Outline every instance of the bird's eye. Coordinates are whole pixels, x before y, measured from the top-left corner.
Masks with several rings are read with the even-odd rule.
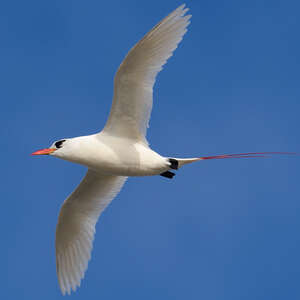
[[[57,148],[61,148],[63,143],[65,142],[65,140],[62,140],[55,142],[55,147]]]

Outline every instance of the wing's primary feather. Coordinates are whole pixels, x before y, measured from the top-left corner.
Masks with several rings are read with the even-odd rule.
[[[129,52],[120,66],[116,74],[114,81],[114,96],[109,118],[103,131],[111,135],[115,135],[129,138],[147,143],[145,137],[152,108],[153,86],[158,73],[176,48],[186,32],[190,21],[191,15],[185,15],[188,10],[183,4],[170,14],[159,23],[138,42]]]
[[[96,223],[100,214],[121,189],[127,177],[103,175],[88,169],[87,174],[77,188],[65,201],[62,206],[59,217],[56,232],[56,258],[58,281],[63,294],[68,293],[80,286],[80,282],[83,277],[88,265],[91,255]]]

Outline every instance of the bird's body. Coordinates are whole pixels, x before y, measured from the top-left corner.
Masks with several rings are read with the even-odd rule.
[[[170,169],[170,164],[167,158],[163,157],[148,147],[145,143],[117,136],[112,136],[103,132],[102,133],[69,139],[64,142],[64,152],[58,151],[54,152],[57,157],[86,166],[93,170],[104,174],[122,176],[144,176],[157,175]],[[68,143],[72,143],[72,146],[68,152]]]
[[[183,4],[161,21],[131,49],[118,69],[114,81],[114,96],[109,118],[103,130],[96,134],[66,139],[55,142],[49,148],[37,151],[33,155],[48,154],[66,160],[86,166],[88,170],[86,175],[76,189],[64,202],[61,209],[56,230],[56,257],[58,281],[63,294],[76,290],[84,276],[90,258],[96,223],[100,215],[109,203],[118,193],[129,176],[142,176],[161,175],[171,179],[175,174],[169,170],[179,168],[185,164],[207,159],[243,157],[257,157],[266,153],[259,153],[233,154],[205,157],[180,159],[176,158],[163,157],[149,147],[146,138],[146,132],[152,108],[153,88],[156,76],[176,48],[185,33],[190,22],[190,15],[186,15],[187,9]]]

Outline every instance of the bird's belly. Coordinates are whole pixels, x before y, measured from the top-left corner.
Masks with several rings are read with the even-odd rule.
[[[108,174],[112,175],[125,176],[147,176],[156,175],[164,172],[169,169],[169,168],[165,162],[155,163],[149,164],[142,161],[136,162],[138,161],[132,161],[128,160],[126,161],[120,161],[119,163],[115,163],[104,161],[100,162],[100,160],[96,165],[95,163],[88,165],[88,167],[97,171]]]
[[[122,176],[150,176],[157,175],[166,171],[168,168],[164,166],[165,167],[152,168],[154,167],[148,167],[142,166],[144,167],[133,165],[112,166],[105,167],[104,165],[94,168],[96,170],[102,173],[113,175]]]

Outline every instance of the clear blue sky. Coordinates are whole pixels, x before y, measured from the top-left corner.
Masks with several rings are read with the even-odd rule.
[[[30,157],[30,152],[50,145],[54,140],[97,132],[104,124],[111,105],[113,75],[127,51],[158,21],[183,2],[177,1],[131,1],[28,0],[24,1],[0,1],[0,25],[1,173],[2,208],[1,213],[1,299],[62,299],[56,279],[54,242],[57,217],[62,202],[80,181],[85,172],[84,168],[52,157]],[[148,178],[132,178],[102,216],[98,224],[92,260],[81,287],[71,299],[125,299],[254,300],[300,299],[300,157],[277,157],[265,159],[226,160],[206,161],[184,167],[172,181],[159,176]],[[300,6],[299,1],[225,0],[205,1],[193,0],[187,2],[193,16],[191,25],[183,41],[158,78],[148,138],[153,148],[165,156],[195,156],[256,151],[300,151],[299,131],[300,127],[300,72]]]

